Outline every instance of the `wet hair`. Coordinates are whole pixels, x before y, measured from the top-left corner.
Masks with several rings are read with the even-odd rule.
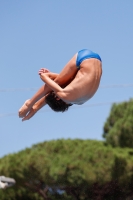
[[[72,104],[68,104],[63,101],[64,100],[58,99],[57,98],[54,92],[53,91],[49,93],[46,97],[46,102],[52,110],[56,111],[57,112],[62,112],[67,111],[70,106],[72,106]]]

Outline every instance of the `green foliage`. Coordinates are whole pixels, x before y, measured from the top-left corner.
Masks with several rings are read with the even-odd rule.
[[[126,199],[129,197],[133,196],[132,186],[133,184],[133,149],[132,151],[133,143],[133,100],[119,104],[115,104],[112,106],[110,114],[104,126],[104,131],[103,136],[106,140],[106,142],[90,140],[81,140],[77,139],[73,140],[59,140],[40,143],[15,154],[8,155],[0,159],[0,175],[4,175],[16,179],[16,186],[4,190],[0,190],[0,200],[55,200],[97,200],[102,199],[111,200]]]
[[[110,199],[109,191],[113,196],[113,191],[115,194],[115,189],[112,189],[115,184],[123,188],[123,195],[127,194],[130,189],[130,187],[133,183],[133,158],[131,149],[124,149],[116,148],[114,149],[110,146],[105,146],[104,142],[89,140],[71,140],[61,140],[46,142],[35,145],[30,149],[24,150],[16,154],[6,156],[0,159],[0,174],[14,178],[17,184],[13,187],[5,190],[0,190],[0,199],[3,200],[40,200],[44,199],[55,200],[71,200],[78,199],[82,200],[95,199],[96,192],[100,191],[100,194],[104,196],[106,200]]]
[[[115,104],[113,105],[109,116],[104,126],[104,131],[103,136],[106,140],[107,145],[108,144],[110,144],[114,147],[118,146],[123,148],[124,147],[128,147],[133,148],[133,100],[128,101],[130,102],[126,102],[119,104]]]

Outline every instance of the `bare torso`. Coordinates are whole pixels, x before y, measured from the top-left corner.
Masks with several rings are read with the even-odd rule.
[[[46,105],[46,95],[50,93],[52,91],[54,91],[56,96],[61,99],[66,103],[79,104],[79,105],[84,103],[92,97],[98,89],[102,73],[102,64],[100,60],[93,58],[85,59],[85,60],[81,62],[79,71],[76,65],[77,54],[75,54],[73,58],[68,62],[60,73],[61,74],[57,74],[49,72],[49,70],[45,69],[40,69],[39,72],[40,77],[45,83],[34,96],[30,99],[26,101],[19,111],[19,117],[23,117],[22,121],[29,119],[43,106]]]
[[[91,59],[87,59],[82,62],[80,66],[80,71],[79,69],[75,77],[70,84],[65,87],[64,89],[64,93],[66,93],[65,98],[61,98],[66,102],[68,103],[79,104],[83,104],[93,96],[97,90],[98,89],[102,73],[102,63],[98,59],[92,58]],[[75,66],[76,68],[76,63]]]

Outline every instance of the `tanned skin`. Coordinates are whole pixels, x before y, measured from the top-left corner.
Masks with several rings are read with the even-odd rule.
[[[41,80],[45,83],[32,98],[26,101],[19,111],[19,117],[23,118],[22,121],[30,119],[36,112],[44,106],[46,105],[45,99],[47,94],[52,91],[54,91],[56,96],[64,101],[64,102],[68,103],[77,104],[79,105],[84,103],[90,99],[96,92],[99,86],[100,81],[102,73],[102,64],[99,60],[94,58],[86,59],[80,64],[80,69],[78,70],[76,65],[76,61],[77,55],[76,53],[73,58],[69,61],[60,73],[61,74],[57,74],[49,72],[49,70],[45,69],[41,69],[40,68],[39,73]]]

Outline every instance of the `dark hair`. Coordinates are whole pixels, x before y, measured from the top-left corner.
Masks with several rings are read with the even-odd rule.
[[[49,93],[46,97],[46,102],[51,108],[53,110],[57,112],[62,112],[67,111],[70,106],[72,106],[72,104],[68,104],[63,101],[64,100],[58,99],[57,98],[54,92],[53,91]]]

